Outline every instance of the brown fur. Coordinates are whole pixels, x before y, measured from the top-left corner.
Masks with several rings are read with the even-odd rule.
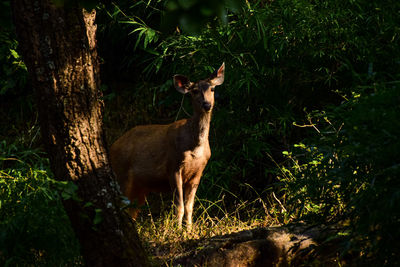
[[[186,214],[186,221],[189,229],[192,223],[192,213],[195,194],[203,171],[211,155],[211,152],[208,139],[212,108],[214,104],[214,87],[223,83],[224,75],[224,63],[210,78],[196,83],[190,82],[186,77],[179,75],[174,76],[174,84],[178,91],[191,94],[194,114],[191,118],[177,121],[167,125],[148,125],[135,127],[126,133],[113,144],[110,151],[112,167],[123,192],[131,201],[137,201],[137,205],[143,205],[149,192],[160,192],[172,190],[176,190],[176,202],[178,223],[181,227],[183,215]],[[138,209],[131,209],[130,212],[133,218],[137,217]]]

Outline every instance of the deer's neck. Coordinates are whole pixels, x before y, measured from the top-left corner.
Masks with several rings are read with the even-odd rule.
[[[207,142],[208,142],[209,131],[211,118],[211,112],[195,112],[190,121],[191,130],[193,135],[194,141],[196,144],[201,145]]]

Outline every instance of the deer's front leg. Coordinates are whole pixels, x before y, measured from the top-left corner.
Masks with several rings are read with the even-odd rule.
[[[179,171],[175,172],[174,177],[174,181],[176,189],[175,197],[176,213],[178,221],[178,226],[180,230],[182,227],[182,223],[184,212],[184,208],[183,191],[183,187],[182,174],[180,169]]]
[[[195,197],[198,186],[200,181],[201,175],[201,173],[198,175],[193,179],[187,183],[186,183],[184,187],[185,189],[185,218],[187,230],[190,231],[192,227],[192,217],[194,202]]]

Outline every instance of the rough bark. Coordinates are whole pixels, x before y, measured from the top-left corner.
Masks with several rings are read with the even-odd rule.
[[[72,200],[64,201],[64,205],[80,243],[84,260],[88,266],[140,266],[147,265],[146,257],[131,219],[119,209],[119,191],[114,181],[113,174],[109,164],[102,124],[102,116],[103,104],[100,91],[99,64],[96,49],[96,38],[95,11],[87,12],[68,1],[68,6],[56,6],[49,0],[14,0],[12,4],[14,20],[22,54],[28,69],[32,85],[36,91],[42,135],[55,177],[60,180],[73,181],[78,187],[77,193],[80,201]],[[95,222],[94,217],[103,219],[99,223]]]

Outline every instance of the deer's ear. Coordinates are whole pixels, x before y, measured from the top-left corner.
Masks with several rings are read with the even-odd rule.
[[[217,70],[211,75],[210,80],[212,84],[212,85],[216,86],[221,85],[224,81],[225,63],[222,63],[222,64],[218,70]]]
[[[181,75],[174,75],[173,79],[176,90],[183,94],[185,94],[189,92],[189,88],[191,84],[190,80],[185,76]]]

